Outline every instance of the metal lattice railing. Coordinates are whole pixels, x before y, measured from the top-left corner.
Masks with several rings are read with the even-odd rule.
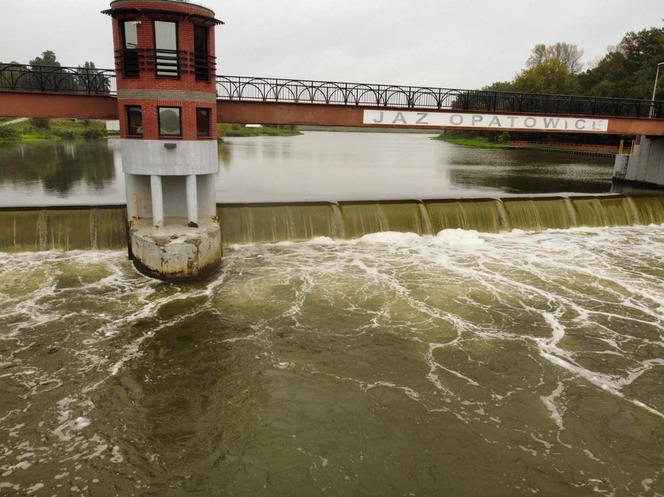
[[[265,102],[415,109],[558,115],[584,115],[602,117],[664,118],[664,101],[564,95],[538,94],[376,84],[233,76],[216,76],[218,98],[223,101]],[[96,95],[116,95],[116,71],[109,69],[32,66],[0,63],[0,91],[18,91]],[[136,70],[154,70],[154,63],[147,69],[143,68],[137,58]],[[214,68],[214,61],[206,61],[209,68]],[[195,66],[195,61],[184,65]]]
[[[611,117],[629,117],[646,118],[653,110],[653,117],[664,118],[664,101],[657,101],[587,96],[557,95],[425,87],[303,80],[232,76],[217,76],[217,93],[220,100],[336,105],[417,109],[449,110],[529,114],[566,115],[585,115]]]
[[[115,71],[108,69],[98,69],[48,66],[31,66],[16,64],[0,64],[0,91],[23,91],[47,93],[60,93],[94,95],[116,95]]]

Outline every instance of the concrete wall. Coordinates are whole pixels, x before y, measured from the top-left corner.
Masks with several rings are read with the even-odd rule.
[[[121,139],[123,171],[128,174],[143,175],[178,176],[184,176],[192,174],[214,174],[218,171],[217,142],[212,140],[191,141],[187,140],[147,140]],[[167,143],[173,144],[176,148],[170,150],[165,147]]]
[[[152,218],[151,192],[150,181],[150,176],[125,175],[125,186],[127,202],[127,213],[129,221],[135,216],[141,218]],[[138,212],[135,211],[138,207]]]
[[[186,195],[186,177],[170,177],[163,177],[162,182],[164,205],[164,216],[167,218],[187,218]]]
[[[136,215],[135,211],[138,206],[138,217],[144,219],[152,217],[150,176],[144,175],[125,175],[125,182],[127,201],[127,213],[129,221]],[[182,176],[175,177],[167,176],[162,179],[162,183],[164,202],[164,216],[169,217],[185,218],[187,214],[186,205],[186,177]],[[215,189],[215,174],[197,176],[198,214],[200,220],[208,219],[217,215],[217,209]]]
[[[626,169],[622,163],[623,159],[619,155],[616,159],[616,165],[614,169],[614,179],[651,184],[664,186],[664,138],[658,137],[649,137],[641,136],[639,144],[635,147],[633,155],[629,157]],[[624,171],[624,177],[622,177],[622,171]]]
[[[213,174],[197,176],[198,211],[199,219],[203,220],[207,218],[211,218],[217,215],[217,210],[215,184],[216,176]]]

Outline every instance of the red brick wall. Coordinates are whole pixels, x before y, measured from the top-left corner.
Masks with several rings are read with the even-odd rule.
[[[165,77],[157,77],[154,71],[141,72],[139,79],[126,79],[119,77],[117,83],[118,89],[159,89],[174,90],[181,89],[189,91],[196,91],[216,93],[216,83],[214,77],[214,71],[210,76],[209,81],[197,81],[193,72],[188,72],[184,66],[184,61],[182,61],[183,70],[179,78]],[[139,49],[154,50],[154,33],[153,18],[141,16],[134,19],[141,21],[137,28]],[[194,24],[190,22],[178,21],[178,50],[188,52],[193,56],[194,46]],[[123,19],[114,19],[113,26],[115,50],[122,49],[122,37],[121,32]],[[214,38],[214,27],[209,27],[209,55],[213,57],[215,53]],[[122,67],[116,63],[116,70],[118,74],[122,74]]]
[[[143,124],[143,139],[159,139],[157,113],[157,106],[172,106],[181,107],[182,129],[182,137],[167,137],[167,139],[198,139],[196,127],[196,107],[209,108],[211,125],[210,139],[216,139],[217,107],[215,103],[198,103],[189,101],[118,99],[118,113],[121,125],[121,136],[126,137],[127,128],[125,107],[129,105],[138,105],[142,106]],[[125,79],[119,76],[117,82],[118,90],[131,89],[154,90],[176,90],[201,92],[216,95],[216,83],[213,71],[208,81],[197,81],[193,72],[182,70],[179,78],[165,77],[157,77],[154,71],[142,71],[138,79]],[[113,36],[115,50],[122,49],[122,22],[129,19],[141,21],[137,28],[139,49],[154,50],[154,31],[153,20],[174,20],[156,16],[139,15],[125,18],[113,18]],[[191,4],[166,2],[149,2],[137,0],[122,0],[113,4],[112,8],[145,8],[165,10],[210,16],[215,15],[211,11]],[[190,52],[193,58],[194,47],[194,22],[179,19],[177,23],[178,33],[178,51]],[[214,27],[208,27],[209,56],[215,56],[215,38]],[[118,75],[122,74],[122,67],[116,67]]]
[[[183,140],[216,139],[217,135],[216,127],[217,117],[216,103],[202,103],[186,101],[168,100],[149,100],[123,99],[119,104],[120,132],[122,137],[129,138],[157,140],[155,139]],[[161,106],[181,108],[181,120],[182,136],[178,137],[170,136],[163,137],[159,136],[158,119],[158,109]],[[143,133],[142,137],[127,136],[127,125],[126,106],[140,106],[142,111]],[[210,137],[201,138],[197,137],[196,108],[210,108]]]

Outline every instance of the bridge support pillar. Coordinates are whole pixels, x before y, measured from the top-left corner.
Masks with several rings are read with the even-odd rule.
[[[664,186],[664,137],[653,137],[639,136],[632,154],[628,155],[621,154],[616,156],[614,167],[613,179],[619,182],[638,183],[659,186]]]
[[[156,228],[163,226],[164,222],[163,192],[161,176],[152,175],[150,178],[151,188],[151,200],[153,216],[152,219],[152,225]]]
[[[187,215],[189,225],[194,227],[198,225],[198,212],[197,189],[197,184],[196,175],[188,175],[186,178],[186,193]]]

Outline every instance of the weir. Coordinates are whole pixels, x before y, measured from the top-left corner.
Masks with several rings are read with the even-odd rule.
[[[226,204],[216,205],[222,228],[223,245],[288,241],[303,241],[317,237],[327,237],[335,239],[353,239],[367,234],[384,231],[410,232],[422,235],[433,235],[445,229],[460,229],[494,233],[516,229],[532,231],[578,227],[599,227],[664,224],[664,195],[633,196],[608,195],[569,197],[524,197],[357,202],[341,202]],[[0,208],[0,252],[16,252],[56,250],[118,250],[127,248],[126,207],[120,205],[90,207]]]

